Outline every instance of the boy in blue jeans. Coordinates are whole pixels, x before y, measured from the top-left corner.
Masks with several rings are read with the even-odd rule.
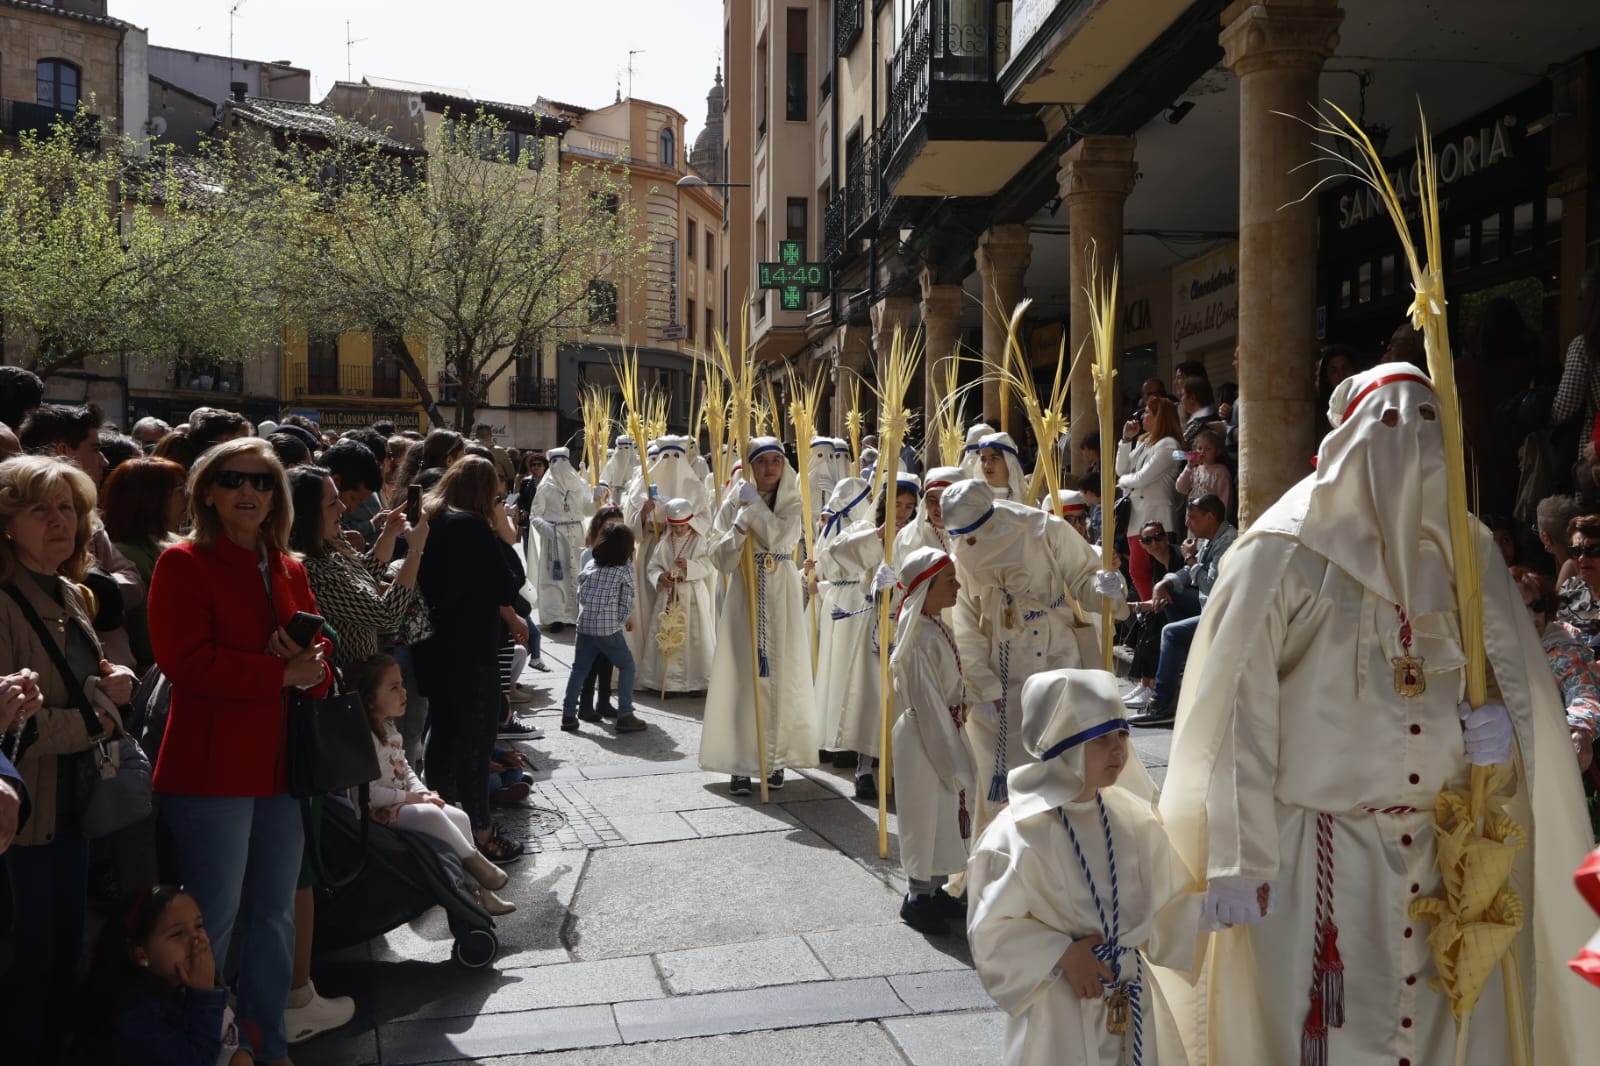
[[[632,695],[635,664],[623,633],[633,629],[632,613],[635,600],[634,569],[631,562],[635,542],[630,528],[620,523],[606,526],[592,548],[592,557],[578,575],[578,613],[575,658],[563,702],[561,730],[575,733],[579,728],[577,709],[583,682],[597,656],[604,654],[620,672],[616,691],[618,716],[615,727],[618,733],[642,732],[647,725],[634,714]]]

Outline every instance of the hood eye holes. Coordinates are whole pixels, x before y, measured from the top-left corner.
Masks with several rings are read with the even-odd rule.
[[[1436,421],[1438,416],[1437,412],[1434,406],[1430,404],[1421,404],[1418,409],[1422,418],[1427,421]]]
[[[1397,408],[1388,408],[1383,413],[1380,418],[1381,423],[1387,427],[1392,428],[1396,427],[1399,423],[1400,419],[1400,414]]]

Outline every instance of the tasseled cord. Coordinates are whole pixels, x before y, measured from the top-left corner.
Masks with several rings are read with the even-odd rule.
[[[1007,776],[1000,774],[994,774],[991,778],[991,782],[987,795],[988,801],[992,803],[1004,803],[1008,802]]]
[[[1323,1018],[1323,1001],[1319,983],[1314,981],[1310,999],[1310,1008],[1303,1028],[1301,1050],[1301,1066],[1328,1066],[1328,1028]]]
[[[1314,985],[1321,994],[1324,1024],[1330,1028],[1342,1027],[1345,1020],[1344,987],[1344,968],[1337,943],[1338,929],[1330,920],[1319,929],[1321,948],[1314,962]]]
[[[971,817],[967,805],[965,789],[958,792],[958,819],[960,836],[964,841],[971,838]]]
[[[1306,1019],[1303,1027],[1301,1066],[1327,1066],[1329,1029],[1343,1027],[1345,1019],[1343,965],[1337,943],[1338,931],[1334,919],[1334,869],[1332,843],[1332,817],[1322,812],[1317,819],[1317,896],[1314,949],[1313,976]]]

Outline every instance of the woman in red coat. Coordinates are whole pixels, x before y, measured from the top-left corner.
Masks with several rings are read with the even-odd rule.
[[[169,718],[153,780],[175,840],[185,884],[201,906],[216,957],[225,958],[245,885],[252,902],[241,935],[238,1013],[246,1033],[259,1033],[253,1050],[259,1062],[287,1061],[284,1012],[291,974],[294,939],[293,901],[304,843],[299,808],[288,792],[285,753],[285,689],[324,690],[331,679],[323,636],[303,649],[282,628],[297,611],[317,612],[304,569],[286,546],[292,515],[285,472],[268,443],[257,438],[241,438],[209,449],[195,466],[188,482],[194,533],[159,556],[150,587],[148,620],[156,661],[172,684]]]

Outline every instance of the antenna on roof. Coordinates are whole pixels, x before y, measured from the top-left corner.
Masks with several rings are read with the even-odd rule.
[[[627,68],[628,78],[628,98],[631,99],[633,91],[633,57],[639,54],[643,54],[646,50],[642,49],[637,49],[628,51],[628,64]]]
[[[351,39],[351,24],[349,20],[346,20],[346,38],[347,62],[347,81],[353,81],[351,54],[352,54],[353,44],[366,42],[367,38],[355,39]]]
[[[229,14],[229,74],[230,88],[233,80],[234,56],[234,34],[236,15],[247,0],[234,0],[230,7]]]

